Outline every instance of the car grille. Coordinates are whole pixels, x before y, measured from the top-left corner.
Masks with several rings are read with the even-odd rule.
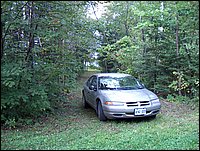
[[[150,102],[148,101],[138,101],[136,102],[128,102],[125,104],[129,107],[140,106],[146,106],[150,105]]]

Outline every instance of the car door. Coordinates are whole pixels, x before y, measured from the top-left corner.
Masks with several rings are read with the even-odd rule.
[[[85,98],[89,104],[90,100],[89,102],[90,96],[90,88],[89,88],[91,84],[93,77],[94,76],[90,77],[87,81],[85,87],[84,85],[84,89],[85,93],[84,91]]]
[[[94,109],[96,105],[96,100],[95,102],[96,98],[97,90],[97,76],[92,76],[90,80],[89,78],[90,82],[89,80],[88,84],[87,99],[88,102]]]

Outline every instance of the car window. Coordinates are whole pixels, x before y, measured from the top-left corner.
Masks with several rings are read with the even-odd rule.
[[[91,82],[91,86],[92,85],[96,87],[97,87],[97,78],[95,77],[94,76]]]
[[[97,87],[97,77],[95,76],[93,76],[89,78],[87,82],[87,86],[90,87],[93,85],[93,86]]]
[[[88,80],[86,85],[89,87],[91,84],[93,77],[90,77]]]

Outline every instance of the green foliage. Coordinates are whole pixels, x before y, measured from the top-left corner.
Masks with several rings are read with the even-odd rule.
[[[115,59],[115,46],[113,45],[109,45],[102,47],[98,49],[97,50],[98,54],[99,52],[99,64],[101,68],[102,66],[102,71],[105,72],[116,72],[117,63]]]
[[[176,95],[172,96],[174,95],[168,94],[167,99],[169,102],[183,102],[181,103],[185,102],[189,102],[188,101],[190,98],[186,96]]]
[[[85,14],[86,10],[85,7],[89,4],[86,2],[63,2],[31,1],[21,1],[11,2],[1,2],[2,15],[2,32],[1,55],[1,60],[2,66],[1,71],[2,75],[1,84],[1,121],[12,127],[18,123],[30,123],[29,120],[33,120],[45,113],[47,113],[53,109],[56,101],[67,99],[62,95],[66,92],[69,93],[75,86],[77,78],[84,68],[84,60],[87,59],[84,54],[89,52],[86,51],[92,48],[95,41],[93,38],[93,31],[88,30],[90,23],[87,19]]]
[[[199,30],[199,18],[198,14],[199,10],[199,2],[140,2],[112,2],[108,7],[107,14],[101,19],[104,30],[104,33],[110,33],[105,35],[100,31],[103,38],[102,43],[103,47],[99,48],[100,58],[100,64],[103,69],[107,68],[106,62],[113,61],[115,61],[116,66],[111,66],[111,68],[116,68],[115,72],[117,71],[129,73],[141,79],[145,84],[149,88],[155,92],[161,94],[179,94],[190,98],[190,100],[197,100],[199,93],[199,38],[198,34]],[[102,51],[105,54],[103,58]],[[116,32],[116,35],[111,33]],[[107,60],[104,62],[101,60]]]
[[[49,103],[45,86],[39,85],[35,83],[34,82],[33,76],[30,71],[29,71],[25,68],[21,68],[12,64],[6,64],[6,66],[2,66],[2,78],[1,89],[3,93],[2,92],[1,103],[1,108],[2,114],[0,115],[4,118],[0,119],[5,122],[7,124],[11,122],[11,126],[13,123],[13,119],[15,119],[14,122],[17,122],[20,117],[31,117],[38,116],[40,112],[41,112],[49,108]],[[13,83],[12,85],[10,84]]]
[[[99,56],[100,62],[100,66],[105,67],[105,63],[106,64],[107,70],[105,68],[104,71],[109,72],[124,72],[133,73],[133,65],[135,61],[136,63],[136,57],[135,59],[134,54],[136,54],[137,49],[136,45],[135,47],[131,41],[131,38],[127,36],[126,36],[119,40],[115,43],[114,44],[105,46],[98,49]]]
[[[168,87],[173,89],[175,91],[184,91],[185,94],[190,92],[188,88],[189,88],[189,83],[185,80],[183,76],[184,76],[183,72],[178,72],[174,71],[173,73],[176,77],[176,80],[171,83]],[[180,88],[178,85],[180,82]]]
[[[15,118],[12,119],[8,118],[10,119],[6,120],[5,125],[10,128],[15,128],[16,127],[16,123]]]

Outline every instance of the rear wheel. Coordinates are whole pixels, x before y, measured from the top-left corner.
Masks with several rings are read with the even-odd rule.
[[[89,105],[86,101],[84,94],[83,92],[82,95],[82,103],[84,108],[88,108],[89,106]]]
[[[100,121],[106,121],[107,119],[103,112],[101,101],[98,101],[97,114]]]

